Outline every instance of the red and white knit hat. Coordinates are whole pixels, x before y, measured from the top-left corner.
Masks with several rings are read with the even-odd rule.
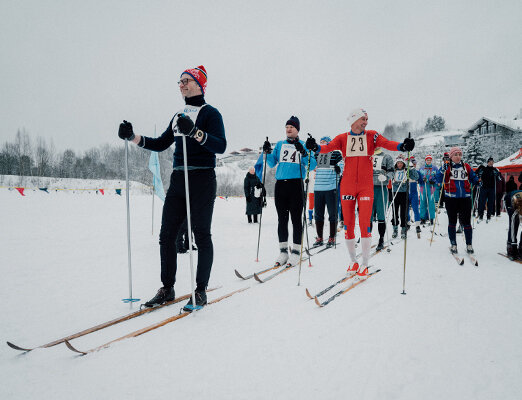
[[[425,161],[428,159],[433,160],[433,159],[432,155],[429,154],[425,156]]]
[[[186,74],[190,75],[198,84],[202,90],[202,94],[205,94],[206,89],[207,85],[207,73],[203,65],[194,68],[188,69],[187,69],[180,75]]]

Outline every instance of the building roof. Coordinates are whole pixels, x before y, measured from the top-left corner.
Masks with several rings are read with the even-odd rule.
[[[432,132],[417,137],[415,141],[418,141],[418,146],[422,147],[435,146],[442,144],[454,144],[450,142],[452,137],[459,138],[463,137],[466,132],[462,130],[449,130],[447,131]]]
[[[513,171],[517,171],[522,170],[522,148],[516,152],[508,157],[494,164],[494,167],[498,168],[502,172]]]
[[[481,118],[470,127],[466,130],[471,133],[486,121],[490,122],[495,124],[517,132],[522,132],[522,119],[516,119],[503,117],[493,118],[486,116]]]

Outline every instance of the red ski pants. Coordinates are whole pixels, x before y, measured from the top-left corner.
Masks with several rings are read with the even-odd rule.
[[[344,220],[346,227],[345,239],[355,239],[355,209],[357,201],[359,212],[359,224],[361,235],[361,237],[371,237],[370,225],[371,223],[371,216],[373,205],[373,182],[370,182],[372,186],[361,188],[345,187],[341,182],[341,202]]]

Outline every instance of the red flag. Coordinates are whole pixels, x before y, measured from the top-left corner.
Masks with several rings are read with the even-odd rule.
[[[103,196],[104,194],[104,189],[99,189],[99,191],[100,191]]]
[[[19,191],[19,193],[23,196],[25,196],[24,192],[24,188],[18,187],[14,188]]]

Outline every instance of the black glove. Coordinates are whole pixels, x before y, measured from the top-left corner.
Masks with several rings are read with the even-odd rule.
[[[252,198],[249,194],[247,197],[246,195],[246,200],[247,202],[251,202],[252,200]]]
[[[267,140],[266,140],[263,145],[263,152],[267,154],[270,154],[272,151],[271,145],[269,141]]]
[[[180,115],[177,120],[177,125],[179,132],[185,135],[193,138],[197,130],[197,128],[194,124],[194,123],[190,118],[190,117],[184,114],[180,114]]]
[[[304,147],[300,141],[298,141],[294,143],[296,150],[300,152],[303,157],[307,155],[307,153]]]
[[[318,150],[318,146],[315,139],[316,138],[310,137],[306,140],[306,148],[314,152],[315,152]]]
[[[120,124],[119,128],[118,135],[121,139],[128,140],[132,141],[135,137],[135,135],[133,132],[133,128],[131,123],[124,120],[123,123]]]
[[[410,138],[405,138],[403,142],[403,143],[400,144],[400,151],[411,151],[414,149],[415,145],[414,139]]]
[[[254,186],[258,189],[259,189],[263,188],[263,184],[260,182],[259,182]]]
[[[341,173],[341,169],[337,164],[336,166],[335,164],[334,169],[336,173],[336,174],[340,174]]]

